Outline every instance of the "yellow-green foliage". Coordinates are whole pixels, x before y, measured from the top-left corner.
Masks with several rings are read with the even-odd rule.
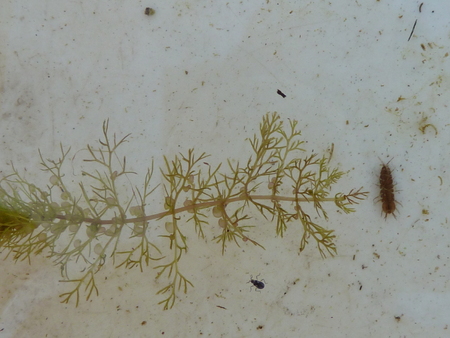
[[[3,247],[7,248],[10,246],[14,246],[14,243],[20,242],[24,237],[32,232],[36,227],[35,223],[31,221],[28,217],[19,212],[18,212],[11,208],[10,209],[0,206],[0,248]]]
[[[213,240],[220,244],[223,255],[231,242],[239,245],[251,243],[262,248],[261,244],[252,238],[252,232],[257,230],[250,215],[256,211],[275,224],[276,233],[282,237],[288,226],[298,227],[300,237],[298,250],[302,251],[311,239],[323,257],[336,254],[334,230],[329,230],[314,222],[307,210],[314,210],[319,217],[329,219],[323,205],[330,201],[346,213],[354,211],[351,206],[368,195],[360,189],[329,196],[332,187],[345,173],[329,166],[330,158],[311,155],[305,157],[296,120],[285,126],[277,113],[264,115],[259,134],[250,139],[251,152],[246,163],[220,165],[214,168],[205,162],[207,154],[196,155],[192,149],[171,159],[165,158],[165,167],[161,169],[163,184],[152,185],[153,166],[148,169],[141,187],[129,187],[130,194],[124,194],[124,184],[129,184],[128,176],[135,173],[126,170],[126,157],[119,157],[118,149],[127,139],[128,135],[118,140],[108,132],[108,120],[103,124],[103,136],[97,147],[87,146],[89,171],[82,171],[83,181],[79,183],[79,192],[72,192],[67,188],[62,168],[70,149],[66,150],[61,146],[61,157],[57,160],[41,159],[41,168],[49,174],[49,185],[43,188],[30,183],[13,167],[13,173],[2,179],[0,189],[0,251],[4,251],[15,260],[25,260],[47,248],[49,256],[60,266],[64,281],[74,285],[70,291],[61,295],[63,303],[75,298],[77,306],[81,292],[85,292],[87,300],[98,291],[94,276],[107,261],[128,268],[139,267],[141,270],[155,260],[156,278],[167,278],[167,284],[157,293],[165,296],[160,303],[165,309],[172,308],[180,289],[185,293],[192,284],[182,272],[182,258],[189,246],[185,233],[187,225],[192,224],[200,239],[205,237],[204,227],[210,227],[215,234]],[[69,267],[78,264],[84,265],[78,278],[69,277]],[[158,187],[165,199],[159,203],[149,197]],[[158,224],[165,224],[165,231],[157,236],[153,234]],[[180,214],[189,215],[181,219]]]

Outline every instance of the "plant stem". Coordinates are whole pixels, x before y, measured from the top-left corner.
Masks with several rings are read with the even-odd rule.
[[[123,220],[124,224],[143,222],[157,219],[161,219],[168,216],[196,209],[201,209],[210,208],[218,205],[229,204],[234,202],[245,201],[250,198],[253,200],[264,200],[292,202],[310,202],[313,198],[308,199],[306,198],[300,198],[284,196],[262,195],[249,195],[245,196],[240,196],[227,199],[225,202],[221,200],[199,203],[199,204],[180,207],[175,209],[147,216],[142,217],[130,218]],[[100,225],[112,225],[116,220],[102,220],[91,218],[85,218],[83,221],[87,223],[92,223]],[[337,197],[330,197],[328,198],[321,198],[319,202],[335,202]],[[55,215],[56,219],[66,220],[70,218],[65,215]],[[338,201],[345,201],[345,196],[342,196]]]

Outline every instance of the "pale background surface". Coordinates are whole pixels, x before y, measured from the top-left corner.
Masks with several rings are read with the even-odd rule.
[[[38,147],[47,158],[58,156],[60,142],[76,151],[100,138],[102,122],[109,117],[111,130],[120,135],[132,133],[127,152],[128,164],[143,176],[152,157],[159,166],[163,155],[172,156],[191,147],[212,154],[211,161],[217,163],[227,158],[245,159],[251,148],[243,141],[255,133],[264,113],[277,110],[284,119],[298,119],[309,152],[324,152],[334,143],[333,164],[351,172],[337,184],[341,192],[362,186],[371,193],[352,215],[341,215],[331,205],[328,227],[336,230],[338,255],[323,261],[313,244],[298,256],[299,234],[292,229],[285,238],[275,238],[273,223],[262,224],[259,236],[267,251],[249,245],[230,247],[223,257],[219,245],[194,239],[184,270],[195,285],[170,311],[162,311],[155,293],[160,287],[150,266],[145,272],[106,268],[99,277],[100,296],[78,306],[60,304],[58,294],[68,291],[57,268],[44,257],[36,257],[32,265],[1,260],[0,287],[0,338],[7,337],[301,337],[448,337],[450,321],[449,248],[449,131],[448,116],[450,29],[449,25],[450,1],[425,2],[419,14],[420,1],[171,1],[3,1],[0,16],[1,174],[10,173],[10,161],[32,181],[45,179],[39,169]],[[397,218],[383,219],[375,199],[381,158],[385,162],[391,158],[401,206]],[[268,283],[262,293],[249,292],[248,276],[260,274]],[[154,16],[144,15],[145,6],[155,8]],[[279,88],[288,96],[284,99],[275,93]],[[415,33],[407,41],[416,19]]]

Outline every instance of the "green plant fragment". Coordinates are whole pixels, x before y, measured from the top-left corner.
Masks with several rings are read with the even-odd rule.
[[[82,292],[89,299],[99,291],[94,277],[108,261],[117,267],[138,268],[142,271],[150,264],[156,271],[156,279],[165,279],[166,285],[157,292],[164,297],[159,303],[165,310],[173,307],[180,291],[185,294],[192,285],[182,267],[183,257],[189,247],[185,226],[191,225],[200,239],[207,236],[206,229],[214,233],[213,240],[219,244],[223,255],[231,243],[238,246],[249,244],[264,248],[253,236],[261,225],[256,226],[254,213],[258,213],[269,222],[274,223],[276,235],[283,237],[289,227],[295,227],[300,232],[299,251],[303,251],[309,242],[314,242],[322,257],[337,254],[334,230],[327,229],[313,220],[312,214],[325,220],[330,217],[324,207],[331,202],[346,213],[355,211],[353,207],[368,195],[361,188],[330,196],[333,187],[345,173],[329,166],[330,158],[316,154],[305,156],[297,121],[293,120],[286,126],[276,112],[263,117],[258,134],[249,140],[252,152],[245,164],[229,162],[214,168],[204,161],[210,156],[204,153],[198,154],[192,149],[171,159],[164,157],[165,166],[161,168],[162,182],[153,186],[154,167],[149,168],[140,187],[130,186],[128,176],[136,174],[127,169],[126,157],[120,155],[119,149],[128,139],[129,134],[119,139],[109,132],[109,121],[103,123],[103,136],[95,147],[88,144],[86,161],[90,171],[83,170],[78,192],[69,190],[64,173],[69,149],[60,148],[61,154],[58,160],[45,159],[40,152],[41,168],[49,175],[49,183],[43,187],[30,183],[13,167],[13,173],[3,178],[0,183],[0,250],[17,261],[26,259],[31,263],[31,256],[46,249],[49,256],[60,268],[63,281],[73,285],[72,290],[61,294],[62,302],[67,303],[73,298],[77,306]],[[164,194],[164,200],[158,203],[151,197],[156,189]],[[79,266],[80,276],[72,277],[74,266]],[[163,224],[163,233],[155,234],[157,226]]]

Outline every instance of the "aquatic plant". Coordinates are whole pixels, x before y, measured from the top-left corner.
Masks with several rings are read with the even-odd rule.
[[[258,135],[249,140],[252,152],[245,163],[235,163],[229,160],[226,166],[220,165],[214,168],[204,161],[209,155],[202,153],[197,155],[192,149],[171,159],[164,158],[165,166],[161,170],[162,184],[151,185],[154,172],[153,164],[148,170],[141,187],[130,186],[129,176],[136,173],[127,170],[126,158],[119,155],[120,148],[130,135],[118,139],[109,133],[109,121],[103,123],[103,136],[96,147],[87,145],[86,170],[83,171],[78,193],[70,192],[65,182],[64,167],[70,150],[61,146],[59,160],[44,159],[40,151],[41,167],[49,176],[49,184],[43,188],[31,183],[12,166],[13,172],[0,181],[0,249],[16,261],[27,260],[31,263],[31,256],[46,251],[55,264],[59,265],[64,281],[73,285],[71,290],[59,296],[65,304],[73,298],[78,306],[81,293],[85,294],[87,300],[98,291],[95,275],[108,261],[118,267],[143,269],[153,261],[157,279],[167,279],[167,285],[157,292],[164,297],[159,303],[166,309],[173,308],[179,290],[185,293],[193,285],[183,272],[182,259],[189,247],[185,227],[191,224],[200,238],[205,238],[205,226],[217,235],[212,239],[219,244],[223,255],[231,242],[239,246],[248,243],[263,248],[251,235],[257,228],[252,222],[251,213],[258,212],[269,222],[276,223],[275,232],[282,238],[288,226],[296,226],[300,233],[299,250],[303,251],[310,240],[315,243],[322,257],[337,254],[334,231],[327,229],[315,222],[308,212],[312,210],[327,221],[328,215],[323,206],[330,201],[347,214],[355,210],[351,207],[368,195],[360,189],[330,196],[332,187],[345,173],[329,166],[330,157],[313,154],[303,157],[302,142],[296,120],[290,120],[286,127],[276,112],[263,117]],[[151,198],[157,188],[165,199],[159,203]],[[158,237],[155,233],[157,226],[163,223],[165,230]],[[78,265],[81,272],[78,278],[69,277]]]

